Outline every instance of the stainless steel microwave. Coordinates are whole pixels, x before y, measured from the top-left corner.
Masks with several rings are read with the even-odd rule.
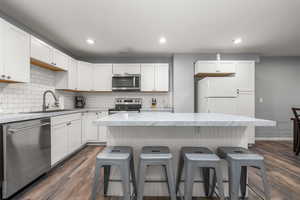
[[[140,91],[141,79],[141,75],[139,74],[114,74],[112,77],[112,90],[115,91]]]

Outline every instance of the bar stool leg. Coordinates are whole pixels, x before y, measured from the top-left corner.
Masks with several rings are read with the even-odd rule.
[[[137,198],[137,200],[143,200],[144,188],[145,175],[146,171],[146,167],[147,167],[144,163],[144,162],[140,160],[139,164],[138,179]]]
[[[184,162],[183,156],[181,154],[179,159],[178,166],[177,174],[176,187],[176,194],[178,193],[180,186],[180,184],[182,173]]]
[[[241,175],[240,182],[241,192],[242,198],[245,198],[246,194],[247,184],[247,166],[242,166],[241,169]]]
[[[100,163],[97,161],[96,160],[95,174],[93,183],[92,190],[91,200],[96,200],[98,185],[99,187],[100,172],[102,165],[101,167],[101,163]]]
[[[110,175],[111,166],[107,165],[102,167],[104,167],[104,195],[106,198],[108,189],[109,185],[109,181]]]
[[[125,200],[130,200],[131,195],[130,184],[130,169],[129,164],[130,166],[129,162],[127,162],[119,166],[122,178],[123,193],[124,199]]]
[[[175,189],[176,188],[175,185],[175,179],[173,170],[172,165],[172,161],[170,160],[166,167],[168,183],[169,191],[171,198],[171,200],[175,200],[177,199]]]
[[[241,174],[241,167],[233,162],[231,162],[229,169],[230,183],[229,181],[230,195],[230,199],[233,200],[238,200],[239,198],[239,185]]]
[[[208,197],[210,188],[210,168],[203,167],[202,170],[202,174],[204,183],[203,184],[204,188],[205,196]]]
[[[193,164],[189,162],[185,162],[185,170],[184,168],[185,173],[184,190],[184,200],[190,200],[192,199],[193,189],[194,176],[194,172],[195,168]]]
[[[218,186],[219,195],[221,200],[225,200],[224,189],[223,182],[223,178],[222,171],[220,165],[221,164],[217,164],[215,167],[215,175],[217,180]],[[216,187],[212,188],[215,189],[215,188]]]
[[[264,187],[264,191],[266,200],[271,200],[270,191],[270,190],[267,178],[266,170],[263,161],[260,165],[261,174]]]
[[[135,196],[137,195],[137,188],[136,179],[134,165],[134,163],[133,156],[130,161],[130,165],[131,175],[132,179],[133,189]]]

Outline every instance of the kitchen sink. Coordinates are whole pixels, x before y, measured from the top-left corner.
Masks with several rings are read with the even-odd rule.
[[[27,113],[27,114],[40,113],[46,113],[59,112],[72,111],[76,109],[56,109],[58,110],[54,110],[42,111],[37,111],[29,112],[24,112],[25,115]]]

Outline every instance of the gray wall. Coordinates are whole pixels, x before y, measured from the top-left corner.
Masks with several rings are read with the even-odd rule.
[[[195,104],[194,69],[194,63],[198,60],[216,60],[216,54],[175,54],[173,58],[173,72],[174,92],[173,96],[174,112],[195,112]],[[221,54],[221,60],[252,60],[259,61],[259,56],[252,54]]]
[[[291,107],[294,106],[300,107],[300,94],[299,90],[300,80],[300,57],[261,57],[260,62],[256,64],[256,75],[255,73],[256,80],[255,85],[256,83],[256,117],[261,118],[269,119],[277,121],[277,127],[273,128],[256,128],[256,137],[290,137],[292,133],[292,125],[290,119],[292,116]],[[259,102],[259,98],[263,98],[263,102]]]

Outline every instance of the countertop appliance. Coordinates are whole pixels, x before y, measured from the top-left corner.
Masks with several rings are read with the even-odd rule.
[[[6,199],[46,172],[50,170],[51,166],[51,145],[50,122],[50,118],[44,118],[42,119],[32,120],[1,125],[1,142],[2,150],[1,155],[2,193],[2,197]]]
[[[113,108],[108,110],[109,114],[112,114],[120,112],[140,112],[140,110],[142,107],[142,99],[140,98],[115,98],[115,108]]]
[[[132,91],[132,92],[136,91],[140,91],[141,79],[141,75],[139,74],[114,74],[112,77],[112,90],[115,91]]]
[[[75,96],[75,108],[84,108],[86,103],[85,97],[83,96]]]

